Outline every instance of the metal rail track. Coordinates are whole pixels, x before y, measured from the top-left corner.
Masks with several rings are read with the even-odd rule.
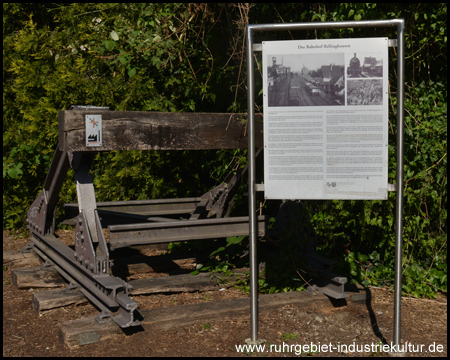
[[[31,240],[35,246],[35,250],[43,259],[52,263],[60,274],[73,285],[78,286],[81,292],[97,307],[102,311],[97,316],[97,321],[101,323],[113,320],[122,328],[140,325],[140,322],[143,318],[138,309],[137,303],[127,296],[131,286],[124,281],[107,273],[94,274],[74,260],[74,252],[71,248],[64,244],[52,235],[43,236],[34,232]]]

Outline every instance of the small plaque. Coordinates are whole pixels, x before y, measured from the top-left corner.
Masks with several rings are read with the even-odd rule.
[[[86,118],[86,146],[102,146],[102,115],[86,115],[85,120]]]

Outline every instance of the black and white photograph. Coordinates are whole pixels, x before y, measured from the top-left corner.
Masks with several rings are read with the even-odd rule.
[[[359,54],[355,52],[348,62],[346,73],[349,78],[368,78],[377,77],[379,78],[383,76],[383,60],[380,54]]]
[[[266,60],[267,62],[268,88],[268,107],[285,106],[326,106],[345,105],[345,74],[344,53],[327,53],[325,54],[278,55],[268,55]]]
[[[383,105],[383,85],[381,79],[361,79],[359,80],[349,80],[347,83],[347,105]]]

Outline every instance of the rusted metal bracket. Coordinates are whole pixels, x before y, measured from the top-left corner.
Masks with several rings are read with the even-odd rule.
[[[57,149],[55,152],[53,159],[42,190],[30,207],[27,213],[27,224],[30,230],[41,235],[52,233],[55,229],[56,207],[61,189],[66,175],[70,165],[68,160],[67,153],[61,151]]]
[[[94,274],[108,274],[110,266],[109,263],[109,253],[96,207],[95,194],[92,175],[88,171],[93,159],[93,154],[75,153],[71,155],[71,164],[75,171],[76,186],[77,190],[79,214],[76,226],[75,253],[75,257],[78,262]]]
[[[245,169],[238,169],[235,174],[231,173],[227,176],[224,182],[202,196],[202,199],[206,200],[205,209],[208,210],[208,218],[214,215],[219,218],[224,217],[229,217],[232,207],[237,188],[237,184],[238,182],[246,171],[246,167]]]
[[[119,325],[124,328],[139,325],[141,316],[134,301],[128,297],[129,285],[122,280],[111,275],[110,270],[109,253],[96,207],[92,177],[89,172],[92,156],[79,153],[69,153],[61,151],[57,148],[43,189],[28,211],[27,216],[27,224],[33,235],[31,239],[35,246],[35,251],[47,261],[52,263],[59,272],[70,282],[79,286],[81,291],[99,308]],[[55,227],[55,210],[63,182],[70,166],[74,167],[77,189],[79,214],[76,229],[75,252],[55,238],[53,234]]]
[[[315,295],[318,293],[322,293],[334,299],[341,299],[349,297],[344,291],[344,287],[347,282],[347,278],[336,274],[331,271],[331,269],[335,263],[335,261],[321,256],[314,252],[304,254],[305,259],[311,269],[317,276],[315,280],[316,284],[311,285],[307,289],[308,293]]]
[[[213,189],[202,195],[202,199],[206,199],[205,208],[208,212],[207,218],[215,215],[218,218],[227,217],[231,214],[232,207],[239,183],[243,177],[247,175],[248,170],[248,166],[237,169],[229,173],[221,185],[219,185]],[[259,149],[256,153],[255,158],[261,160],[262,156],[262,149]]]

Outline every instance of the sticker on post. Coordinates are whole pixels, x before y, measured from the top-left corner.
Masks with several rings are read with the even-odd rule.
[[[86,115],[85,120],[86,118],[86,146],[102,146],[102,115]]]

